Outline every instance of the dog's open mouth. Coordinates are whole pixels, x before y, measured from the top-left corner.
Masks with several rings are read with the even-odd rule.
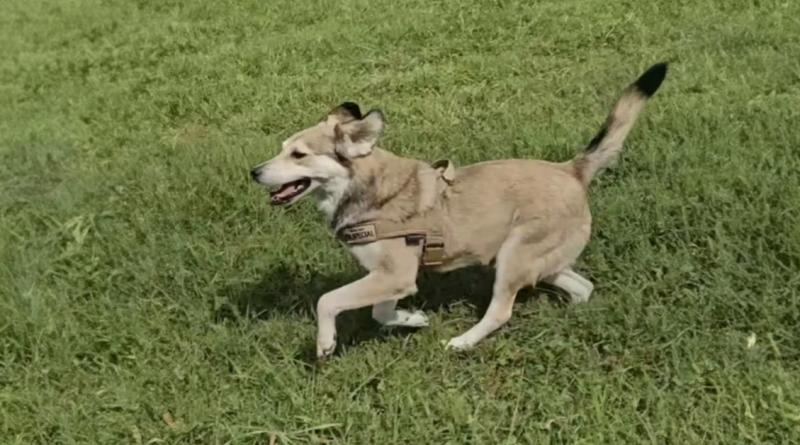
[[[311,186],[311,179],[305,178],[285,184],[275,191],[270,192],[270,205],[283,205],[288,203],[301,194]]]

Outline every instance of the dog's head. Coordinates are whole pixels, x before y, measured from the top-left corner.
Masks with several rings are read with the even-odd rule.
[[[352,162],[359,158],[368,156],[374,151],[379,137],[385,126],[383,114],[378,110],[373,110],[363,116],[357,104],[348,102],[335,108],[319,123],[295,134],[283,142],[281,152],[275,157],[251,170],[251,176],[257,182],[271,189],[269,202],[273,205],[286,205],[297,201],[319,187],[323,187],[338,179],[350,179]]]

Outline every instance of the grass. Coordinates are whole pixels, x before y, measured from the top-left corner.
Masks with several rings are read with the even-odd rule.
[[[800,3],[787,1],[430,1],[194,1],[0,1],[0,336],[0,444],[243,444],[516,443],[787,444],[800,442],[800,115]],[[671,73],[629,138],[625,158],[592,187],[595,237],[577,267],[597,284],[593,301],[586,305],[559,305],[545,290],[520,297],[511,323],[467,354],[446,353],[439,343],[469,329],[488,302],[492,273],[478,270],[421,278],[421,293],[400,305],[427,309],[433,325],[417,332],[379,329],[364,310],[340,316],[340,352],[326,365],[313,362],[315,301],[322,293],[361,275],[355,263],[336,243],[310,202],[283,211],[269,208],[263,191],[248,182],[247,169],[273,155],[285,137],[320,118],[331,107],[346,100],[384,108],[391,124],[383,145],[397,153],[432,160],[446,156],[460,164],[512,156],[564,160],[591,138],[620,91],[652,62],[671,60]]]

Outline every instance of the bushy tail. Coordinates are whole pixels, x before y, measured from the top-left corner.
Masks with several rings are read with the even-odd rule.
[[[667,73],[667,63],[659,63],[652,66],[631,85],[617,102],[600,131],[591,141],[583,153],[573,160],[576,175],[587,186],[598,171],[616,159],[622,150],[623,144],[629,132],[648,99],[658,90]]]

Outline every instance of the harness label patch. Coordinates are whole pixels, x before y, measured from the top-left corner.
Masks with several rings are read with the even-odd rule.
[[[341,230],[340,236],[343,241],[347,243],[355,243],[371,241],[376,239],[377,235],[375,225],[364,225],[360,226],[352,227]]]

